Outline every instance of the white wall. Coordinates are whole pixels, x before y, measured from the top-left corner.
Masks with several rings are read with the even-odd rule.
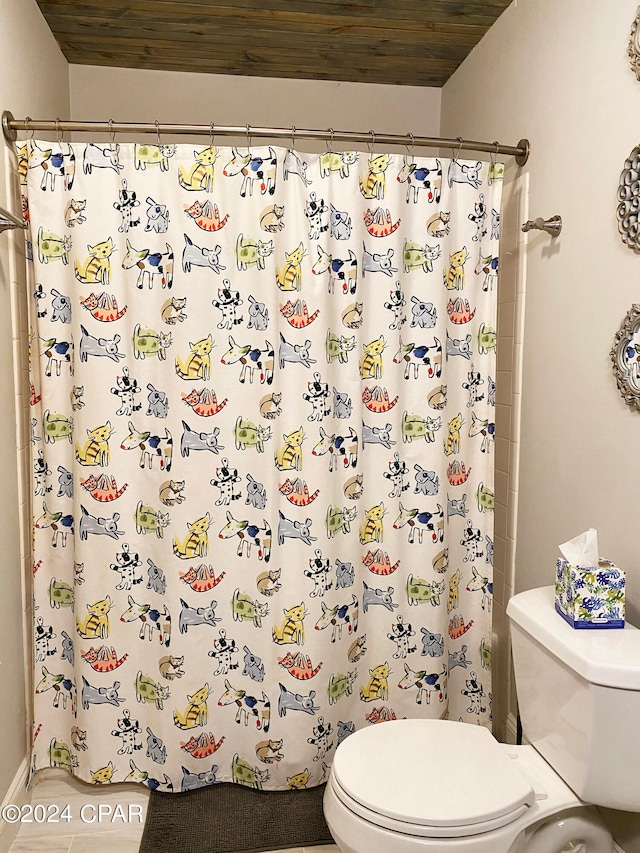
[[[628,64],[626,50],[638,0],[603,3],[591,0],[515,0],[445,86],[442,98],[442,133],[515,144],[522,137],[529,137],[533,150],[525,168],[530,174],[530,217],[562,215],[565,227],[556,241],[543,234],[530,235],[528,243],[520,486],[516,589],[551,584],[558,544],[591,526],[598,528],[602,553],[627,570],[631,616],[640,621],[640,529],[636,519],[638,468],[635,452],[640,431],[640,415],[625,405],[617,390],[609,356],[616,331],[631,304],[640,301],[640,257],[623,244],[617,231],[616,192],[624,160],[640,139],[640,85]]]
[[[636,516],[639,465],[636,451],[640,434],[640,414],[626,406],[617,390],[609,354],[620,323],[633,302],[640,302],[640,257],[622,243],[616,226],[616,190],[625,159],[640,139],[640,86],[629,66],[626,51],[638,0],[561,0],[515,0],[442,90],[442,135],[499,140],[510,145],[527,136],[533,149],[525,170],[529,172],[529,212],[531,217],[561,215],[565,226],[558,240],[531,231],[525,250],[527,270],[515,590],[552,584],[558,544],[591,526],[598,528],[601,552],[627,570],[629,618],[640,626],[640,528]],[[627,853],[640,851],[640,820],[629,815],[607,815]]]
[[[343,82],[261,78],[96,67],[71,65],[70,72],[72,117],[77,120],[102,120],[208,124],[213,121],[221,125],[245,127],[248,122],[252,126],[314,128],[368,132],[372,127],[376,132],[438,136],[440,120],[441,89]],[[324,150],[326,144],[301,141],[294,146],[307,151]],[[231,144],[230,139],[221,137],[216,144]],[[337,151],[345,147],[336,143]],[[290,145],[288,139],[279,144]]]
[[[0,801],[4,798],[27,755],[27,729],[28,711],[25,700],[25,677],[30,665],[23,638],[23,622],[31,631],[31,613],[23,614],[23,605],[30,606],[30,600],[23,601],[22,583],[23,573],[28,570],[26,537],[19,534],[19,509],[26,508],[27,488],[18,479],[16,450],[25,443],[16,433],[14,373],[25,369],[15,357],[10,305],[21,283],[19,266],[10,260],[10,245],[22,235],[5,232],[0,237],[0,353],[2,363],[0,374],[0,470],[2,474],[2,511],[0,515],[0,541],[2,545],[2,617],[0,621],[0,717],[2,724],[0,775]],[[0,79],[0,109],[10,110],[16,118],[46,114],[66,118],[69,113],[68,66],[33,0],[0,0],[0,56],[2,60]],[[7,179],[6,168],[10,153],[2,140],[2,164],[0,171],[0,206],[19,214],[19,198],[15,200],[15,182]],[[16,400],[23,413],[28,412],[28,393]],[[20,349],[23,353],[27,329],[23,319]],[[0,850],[4,846],[6,833],[0,827]]]

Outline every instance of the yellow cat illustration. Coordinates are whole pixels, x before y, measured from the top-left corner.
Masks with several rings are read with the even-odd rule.
[[[303,621],[307,613],[304,602],[300,604],[283,611],[286,617],[280,628],[274,626],[272,630],[272,638],[275,643],[280,644],[286,644],[295,643],[300,646],[304,644],[304,628]]]
[[[450,255],[448,268],[443,274],[444,283],[447,290],[463,290],[465,282],[465,275],[464,266],[469,256],[465,246],[462,249],[455,252]]]
[[[211,363],[210,354],[213,348],[214,344],[211,334],[209,336],[189,344],[192,351],[184,363],[178,355],[175,360],[175,368],[177,375],[186,380],[202,379],[204,382],[210,378],[211,370]]]
[[[212,520],[208,512],[206,515],[197,519],[192,523],[188,524],[189,534],[182,543],[176,536],[173,540],[173,553],[181,559],[188,560],[198,557],[206,557],[208,550],[208,530]]]
[[[108,614],[113,605],[109,595],[106,598],[87,605],[88,614],[83,621],[77,619],[77,630],[79,635],[85,639],[94,639],[98,638],[103,639],[109,636],[109,619]]]
[[[93,284],[99,283],[104,285],[108,285],[110,281],[111,271],[111,265],[109,259],[115,248],[114,244],[110,236],[107,240],[88,246],[89,256],[82,265],[76,258],[74,261],[76,278],[82,283]]]
[[[383,335],[380,338],[372,340],[363,345],[364,351],[360,359],[360,374],[361,378],[365,379],[369,378],[374,379],[382,378],[383,370],[382,353],[387,345]]]
[[[98,426],[91,430],[87,430],[87,434],[89,439],[82,449],[76,441],[76,459],[81,464],[87,466],[107,466],[110,461],[110,450],[108,441],[114,431],[109,421],[102,425]]]
[[[198,191],[203,190],[209,192],[213,191],[215,184],[214,165],[216,161],[218,153],[216,147],[206,147],[199,151],[194,151],[194,164],[187,169],[180,164],[178,178],[180,186],[187,190],[194,191]]]
[[[188,704],[183,715],[176,710],[173,711],[174,725],[182,729],[189,729],[206,725],[208,717],[208,711],[207,700],[211,691],[207,682],[200,689],[190,696],[187,694]]]
[[[302,286],[302,278],[301,263],[306,254],[302,241],[298,247],[286,255],[286,262],[283,269],[277,268],[276,277],[276,282],[279,288],[284,291],[300,291]]]
[[[301,470],[302,466],[302,444],[305,438],[302,426],[288,434],[284,434],[284,444],[282,448],[274,452],[275,464],[278,470]]]

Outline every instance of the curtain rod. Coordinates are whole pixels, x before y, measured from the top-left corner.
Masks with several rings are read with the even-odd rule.
[[[341,131],[295,128],[255,127],[250,125],[234,126],[192,124],[126,123],[111,121],[84,121],[15,119],[9,111],[4,111],[2,115],[3,134],[8,141],[15,142],[17,138],[17,131],[41,131],[54,132],[61,136],[64,132],[145,133],[184,135],[233,136],[288,138],[293,141],[297,138],[329,141],[392,145],[404,145],[424,147],[446,147],[458,150],[471,150],[513,156],[518,166],[523,166],[527,161],[531,146],[527,139],[521,139],[516,146],[503,145],[497,142],[489,143],[462,139],[415,136],[410,133],[404,135],[370,132]]]

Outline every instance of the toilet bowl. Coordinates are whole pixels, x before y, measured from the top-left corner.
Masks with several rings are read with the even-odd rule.
[[[438,853],[463,853],[559,853],[572,841],[582,841],[585,853],[608,853],[612,848],[612,839],[595,810],[584,806],[564,782],[532,747],[500,745],[485,728],[462,723],[437,720],[396,720],[361,730],[350,736],[337,750],[324,797],[325,819],[342,853]]]
[[[640,812],[640,739],[636,722],[640,713],[640,631],[628,623],[623,630],[576,631],[555,613],[553,586],[519,593],[508,604],[518,705],[528,745],[520,746],[501,745],[484,727],[445,720],[393,720],[356,731],[338,746],[323,799],[327,824],[342,853],[458,853],[562,853],[568,849],[588,853],[610,853],[614,843],[595,806]]]

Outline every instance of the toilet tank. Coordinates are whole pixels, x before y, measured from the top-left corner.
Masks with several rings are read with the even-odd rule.
[[[521,592],[510,599],[506,610],[510,621],[514,671],[520,713],[525,737],[585,803],[638,813],[640,809],[640,643],[640,631],[627,623],[623,629],[574,629],[554,610],[554,586]]]

